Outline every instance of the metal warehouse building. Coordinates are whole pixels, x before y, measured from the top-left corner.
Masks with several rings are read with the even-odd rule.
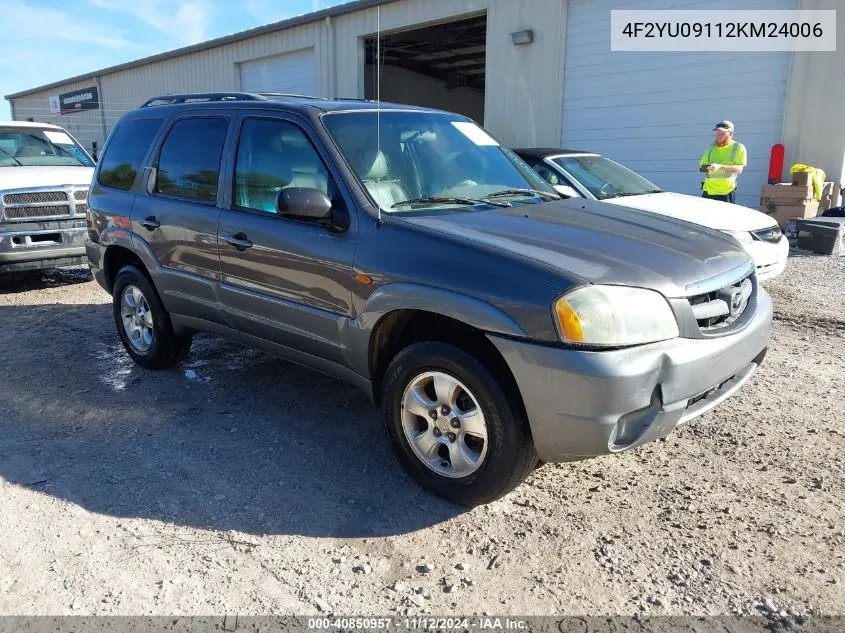
[[[102,143],[120,116],[151,97],[161,94],[210,91],[278,92],[374,99],[377,93],[374,69],[377,33],[381,32],[382,74],[380,99],[442,108],[470,115],[511,146],[561,146],[600,152],[635,169],[664,188],[690,194],[698,191],[697,161],[711,139],[714,122],[729,118],[737,124],[737,138],[748,147],[749,164],[740,181],[739,202],[755,207],[767,175],[770,146],[782,141],[787,147],[787,166],[798,161],[824,168],[832,180],[845,180],[845,44],[835,53],[639,53],[610,51],[610,9],[631,8],[618,0],[361,0],[10,95],[13,119],[49,122],[64,126],[87,147]],[[839,43],[845,43],[843,0],[749,0],[740,4],[732,0],[639,0],[637,9],[837,9]]]

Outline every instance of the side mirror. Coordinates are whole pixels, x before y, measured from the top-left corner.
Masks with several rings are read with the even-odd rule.
[[[345,213],[334,209],[330,198],[320,190],[312,188],[290,187],[277,192],[276,207],[279,214],[290,219],[313,222],[327,225],[338,230],[342,230],[348,227],[348,217]]]
[[[582,197],[574,188],[568,185],[556,184],[558,185],[553,185],[554,189],[563,196],[568,198],[577,197]]]

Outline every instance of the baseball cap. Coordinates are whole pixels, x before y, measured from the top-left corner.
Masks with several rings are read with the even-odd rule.
[[[718,129],[722,129],[726,130],[730,132],[734,132],[734,125],[730,120],[725,120],[716,124],[714,131]]]

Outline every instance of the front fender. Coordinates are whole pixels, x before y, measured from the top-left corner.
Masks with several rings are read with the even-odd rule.
[[[428,312],[452,318],[482,331],[517,338],[524,338],[528,336],[519,324],[499,308],[476,298],[447,290],[413,283],[399,282],[384,284],[370,295],[356,319],[348,322],[347,343],[347,362],[360,375],[370,378],[369,356],[370,342],[375,327],[387,314],[399,310],[415,310]]]

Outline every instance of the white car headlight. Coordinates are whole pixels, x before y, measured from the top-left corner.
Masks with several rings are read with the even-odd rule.
[[[733,237],[742,244],[748,244],[752,243],[754,239],[750,232],[744,231],[723,231]]]
[[[674,313],[665,297],[656,291],[632,287],[594,285],[579,288],[559,298],[554,305],[554,312],[561,338],[565,342],[584,345],[613,347],[648,343],[671,339],[680,335]]]

